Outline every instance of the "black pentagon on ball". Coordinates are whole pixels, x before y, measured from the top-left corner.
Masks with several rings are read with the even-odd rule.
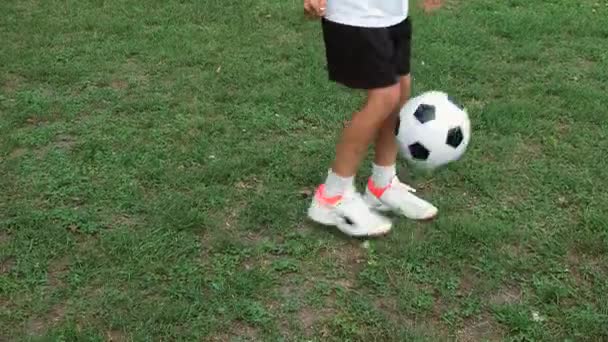
[[[420,104],[414,113],[414,115],[419,122],[423,124],[427,122],[431,121],[435,119],[435,107],[431,105],[425,104]]]
[[[456,148],[461,144],[464,139],[464,136],[461,128],[459,127],[454,127],[456,128],[451,128],[448,132],[446,140],[446,144],[454,148]]]
[[[409,144],[408,150],[409,148],[410,153],[414,159],[421,160],[425,160],[429,157],[430,151],[424,146],[418,142],[415,143],[410,145]]]

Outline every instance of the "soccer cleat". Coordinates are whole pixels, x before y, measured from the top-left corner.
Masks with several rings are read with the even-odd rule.
[[[415,189],[403,183],[395,176],[392,181],[387,187],[379,188],[375,186],[371,178],[369,179],[364,199],[370,208],[380,211],[392,211],[403,215],[410,219],[421,220],[429,220],[434,218],[438,214],[438,209],[430,203],[414,195]]]
[[[371,237],[384,235],[391,231],[392,224],[390,220],[372,211],[367,205],[362,198],[354,189],[348,190],[345,194],[329,198],[324,195],[325,189],[325,185],[320,185],[317,189],[314,197],[308,211],[308,215],[310,219],[320,224],[328,226],[335,226],[342,232],[353,237]]]

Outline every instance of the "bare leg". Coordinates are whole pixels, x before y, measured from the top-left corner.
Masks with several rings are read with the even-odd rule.
[[[342,177],[350,177],[354,176],[364,156],[366,150],[369,145],[387,117],[393,113],[399,101],[401,86],[398,84],[384,88],[369,90],[367,100],[362,110],[353,114],[352,120],[348,126],[344,128],[339,142],[336,149],[336,157],[332,167],[333,172]]]
[[[411,83],[410,74],[400,77],[400,96],[397,109],[394,111],[386,118],[378,132],[375,143],[375,156],[374,161],[376,165],[383,166],[390,166],[396,163],[398,152],[398,146],[395,137],[395,128],[398,116],[398,110],[402,108],[409,99],[411,92]]]

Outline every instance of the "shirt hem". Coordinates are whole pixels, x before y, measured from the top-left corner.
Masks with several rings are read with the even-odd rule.
[[[407,19],[408,15],[402,16],[391,17],[371,18],[347,18],[343,16],[337,15],[326,15],[325,18],[326,20],[340,24],[351,26],[373,28],[380,28],[393,26]]]

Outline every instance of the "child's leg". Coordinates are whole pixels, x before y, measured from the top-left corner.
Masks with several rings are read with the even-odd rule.
[[[354,177],[369,145],[386,119],[394,112],[400,97],[400,87],[398,83],[392,85],[368,90],[366,102],[361,110],[353,114],[351,123],[343,129],[341,137],[336,149],[336,157],[325,181],[317,190],[308,212],[309,217],[318,223],[335,226],[344,233],[353,236],[373,236],[384,235],[390,231],[392,224],[388,219],[372,211],[359,194],[354,189]]]
[[[382,210],[391,210],[400,213],[409,218],[422,220],[431,219],[437,215],[437,208],[428,202],[414,195],[414,189],[400,182],[396,175],[396,162],[398,154],[398,147],[395,135],[395,129],[398,117],[398,109],[384,121],[376,139],[374,162],[371,179],[369,180],[365,198],[369,206]],[[409,74],[400,77],[400,98],[398,108],[399,110],[407,102],[410,96],[411,82]]]
[[[393,60],[394,48],[389,28],[377,28],[359,27],[323,20],[322,24],[325,43],[329,79],[352,89],[362,89],[367,91],[367,99],[361,110],[353,114],[350,124],[344,128],[336,148],[336,156],[326,179],[317,189],[308,212],[309,217],[316,222],[336,227],[349,235],[356,236],[383,235],[391,229],[391,221],[371,210],[356,190],[354,184],[354,177],[368,147],[389,115],[395,111],[400,97],[400,87],[396,68]]]
[[[387,125],[393,120],[391,117],[395,110],[400,99],[400,85],[396,84],[384,88],[369,90],[366,102],[364,106],[360,111],[353,114],[352,120],[348,126],[343,131],[339,142],[336,149],[336,156],[332,168],[333,172],[342,177],[350,177],[354,176],[360,164],[369,145],[377,134],[379,129],[382,131],[386,130]],[[382,143],[384,149],[382,156],[387,159],[391,158],[387,151],[392,148],[390,140],[384,137]],[[390,129],[391,135],[394,131],[394,125]],[[394,136],[392,142],[394,145]]]
[[[403,107],[410,97],[411,87],[410,75],[400,76],[400,90],[399,88],[400,95],[397,109],[390,114],[384,121],[377,135],[375,143],[375,152],[374,161],[376,165],[383,166],[391,166],[395,165],[398,153],[398,146],[395,137],[395,129],[399,113],[398,110]]]

